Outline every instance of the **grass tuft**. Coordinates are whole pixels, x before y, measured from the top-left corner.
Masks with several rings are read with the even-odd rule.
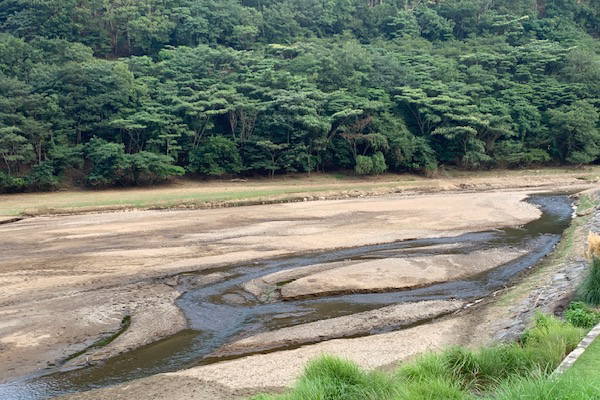
[[[600,305],[600,257],[593,257],[589,273],[584,282],[582,286],[582,292],[581,296],[584,302],[591,305],[596,306]]]
[[[396,396],[392,400],[431,400],[435,399],[454,400],[470,400],[475,398],[468,393],[462,390],[459,384],[451,379],[435,377],[427,381],[422,381],[414,382],[409,385],[404,385],[399,388]]]
[[[489,398],[495,400],[513,400],[517,399],[538,400],[592,400],[600,398],[600,382],[587,380],[580,377],[570,376],[564,376],[559,379],[541,375],[537,377],[530,377],[513,380],[505,382],[499,389],[494,397]]]
[[[377,372],[365,372],[355,363],[330,356],[324,356],[310,362],[306,367],[303,375],[290,393],[278,396],[261,395],[253,398],[255,400],[269,400],[273,399],[284,400],[377,400],[393,400],[396,392],[396,385],[388,375]]]
[[[586,329],[590,329],[600,322],[600,312],[592,309],[582,302],[577,301],[571,303],[567,309],[564,314],[564,318],[570,323],[575,326]]]

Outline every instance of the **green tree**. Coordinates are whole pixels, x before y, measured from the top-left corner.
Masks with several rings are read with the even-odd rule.
[[[588,100],[580,100],[568,106],[563,106],[556,109],[549,110],[550,122],[556,132],[555,139],[555,145],[561,161],[577,164],[589,163],[595,161],[600,153],[600,131],[598,128],[599,114],[595,107]]]
[[[0,159],[1,157],[9,177],[12,173],[19,172],[20,166],[23,163],[31,160],[34,156],[33,147],[22,134],[21,130],[15,127],[0,127]]]
[[[219,176],[239,173],[242,169],[242,163],[238,148],[233,141],[223,137],[216,136],[209,138],[197,148],[192,150],[189,157],[190,161],[188,167],[190,171],[210,176]]]
[[[172,177],[183,175],[185,172],[184,168],[174,165],[171,157],[165,155],[144,151],[126,156],[124,165],[128,168],[131,174],[131,180],[134,185],[145,183],[157,183],[162,182]]]
[[[99,186],[116,184],[122,181],[124,177],[124,172],[127,168],[129,163],[125,153],[123,144],[111,143],[99,138],[92,138],[86,146],[86,155],[92,164],[92,168],[87,177],[87,183],[92,186]]]

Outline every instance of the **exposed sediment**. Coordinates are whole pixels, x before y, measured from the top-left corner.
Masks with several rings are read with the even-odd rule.
[[[324,353],[333,354],[356,361],[365,368],[386,368],[426,351],[439,349],[449,345],[460,345],[479,346],[496,339],[508,329],[504,324],[517,320],[528,320],[538,310],[554,310],[572,294],[577,282],[583,275],[586,263],[582,254],[588,229],[600,229],[600,212],[596,209],[589,220],[579,218],[574,222],[574,227],[563,240],[559,248],[561,253],[544,262],[541,268],[512,287],[477,305],[455,315],[446,316],[428,323],[399,331],[349,339],[339,339],[308,345],[297,349],[252,356],[225,362],[147,378],[129,385],[121,385],[116,388],[76,395],[73,399],[100,399],[103,394],[119,392],[129,394],[131,399],[141,399],[159,392],[161,385],[168,384],[171,389],[168,398],[172,400],[185,399],[185,390],[176,390],[176,383],[180,381],[183,387],[189,387],[196,380],[199,392],[219,385],[224,388],[224,395],[214,394],[214,399],[235,399],[250,393],[278,390],[291,384],[307,361]]]
[[[327,319],[262,333],[227,344],[213,353],[211,357],[225,357],[291,347],[339,338],[365,335],[383,330],[394,330],[428,320],[460,310],[466,303],[462,301],[454,300],[445,301],[439,300],[400,304],[384,307],[376,310],[364,312],[342,317]]]
[[[475,275],[511,261],[526,253],[524,249],[503,247],[493,249],[481,250],[466,254],[451,254],[397,258],[387,258],[365,261],[335,268],[309,275],[285,284],[281,288],[281,297],[287,300],[336,294],[382,292],[428,286],[436,283],[452,281]]]

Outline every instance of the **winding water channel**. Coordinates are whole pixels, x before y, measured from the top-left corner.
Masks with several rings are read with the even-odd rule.
[[[521,272],[531,267],[551,251],[570,222],[572,213],[571,201],[566,194],[535,194],[527,200],[540,207],[543,213],[540,218],[521,227],[469,233],[452,237],[409,240],[394,243],[333,251],[202,271],[201,276],[223,271],[227,276],[223,281],[196,288],[193,282],[201,275],[190,274],[180,277],[181,284],[186,291],[177,301],[190,322],[190,328],[173,336],[113,358],[102,364],[80,369],[24,378],[0,385],[0,399],[15,400],[35,400],[107,386],[150,375],[218,361],[208,355],[223,345],[238,337],[324,319],[348,315],[399,303],[438,299],[459,299],[472,300],[484,297],[507,284]],[[242,289],[241,285],[247,281],[279,271],[305,266],[339,261],[421,256],[440,254],[468,254],[476,250],[507,247],[527,248],[526,254],[506,264],[467,279],[432,285],[424,288],[383,293],[339,295],[283,302],[262,303]],[[385,331],[396,328],[390,325]]]

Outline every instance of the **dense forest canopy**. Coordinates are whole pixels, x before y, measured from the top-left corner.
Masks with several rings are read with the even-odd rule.
[[[600,155],[600,0],[0,0],[0,191],[52,189],[65,180],[93,186],[151,183],[186,173],[211,176],[353,169],[359,174],[376,174],[387,170],[428,172],[443,164],[467,168],[513,167],[547,163],[581,164],[595,162]]]

